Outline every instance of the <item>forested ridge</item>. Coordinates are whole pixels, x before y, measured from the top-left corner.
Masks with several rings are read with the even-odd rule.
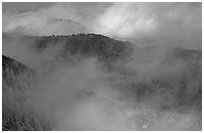
[[[162,111],[169,110],[175,110],[179,112],[187,112],[194,109],[197,111],[198,117],[201,115],[202,101],[202,54],[201,50],[195,50],[173,47],[165,47],[161,49],[156,46],[140,48],[130,43],[117,40],[98,34],[86,34],[70,35],[66,36],[62,35],[37,37],[25,36],[18,36],[11,34],[3,34],[3,45],[11,45],[13,39],[19,38],[13,43],[23,42],[36,54],[45,59],[40,62],[40,66],[45,68],[50,65],[49,63],[53,64],[58,67],[62,64],[67,63],[76,66],[88,58],[93,58],[97,60],[105,73],[114,74],[105,78],[110,83],[113,90],[119,92],[119,100],[124,99],[124,101],[129,101],[153,106],[156,110]],[[24,60],[18,60],[18,56],[13,56],[9,57],[2,55],[2,107],[3,111],[2,118],[2,126],[3,130],[55,130],[55,121],[52,121],[52,116],[49,116],[46,111],[39,113],[35,111],[36,107],[33,107],[33,94],[38,84],[39,84],[43,81],[40,76],[44,75],[49,77],[50,72],[41,73]],[[139,125],[137,125],[139,130],[145,130],[155,124],[159,116],[155,116],[155,119],[151,113],[137,118]],[[78,97],[90,97],[97,94],[97,92],[88,90],[85,89],[79,93]],[[196,119],[195,125],[188,130],[200,130],[201,126],[201,119]],[[156,54],[164,50],[166,51],[161,53],[162,57],[159,61]],[[55,108],[55,103],[52,103],[49,108]],[[129,127],[132,124],[128,124],[127,128],[135,130],[135,128]],[[132,118],[131,118],[130,122],[138,122]],[[52,57],[47,60],[47,55]],[[138,120],[144,121],[141,124]],[[145,124],[147,127],[143,128]],[[58,70],[58,68],[52,70]]]

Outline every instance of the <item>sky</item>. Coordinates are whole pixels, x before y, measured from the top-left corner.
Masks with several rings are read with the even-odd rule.
[[[91,32],[92,33],[97,33],[117,38],[142,38],[146,37],[175,36],[180,36],[188,42],[196,47],[201,48],[202,38],[202,4],[194,2],[194,3],[166,3],[153,2],[155,3],[148,2],[144,3],[140,2],[124,3],[126,2],[120,3],[119,2],[113,3],[109,2],[105,3],[102,2],[98,3],[93,3],[89,2],[85,3],[24,3],[5,3],[4,1],[2,8],[3,28],[3,32],[14,33],[18,33],[28,35],[45,35],[68,34],[74,34]]]

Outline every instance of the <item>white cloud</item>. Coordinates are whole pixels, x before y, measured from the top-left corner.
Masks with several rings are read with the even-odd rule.
[[[85,31],[83,24],[80,25],[78,22],[82,22],[82,18],[81,17],[76,15],[76,11],[74,7],[73,9],[69,4],[65,5],[60,4],[56,4],[47,8],[41,9],[34,11],[27,12],[19,14],[20,13],[8,14],[4,14],[3,17],[3,32],[5,32],[14,33],[12,32],[19,33],[29,35],[44,35],[63,34],[69,34],[85,32],[84,29]],[[50,23],[50,19],[64,19],[73,20],[71,21],[61,21],[54,23]]]
[[[118,38],[141,38],[168,36],[180,36],[186,40],[182,40],[184,41],[186,46],[201,48],[202,34],[202,12],[201,3],[142,3],[137,2],[133,3],[56,3],[49,6],[35,10],[31,10],[23,13],[11,13],[9,12],[3,13],[3,32],[19,33],[29,35],[42,35],[65,34],[75,34],[87,32],[92,32]],[[59,19],[64,19],[73,20],[68,22],[64,22],[50,23],[50,19],[54,18]]]
[[[95,25],[94,30],[97,32],[113,36],[120,37],[130,37],[149,36],[149,35],[153,36],[158,35],[158,36],[165,35],[176,35],[187,34],[192,32],[197,29],[201,29],[202,26],[201,21],[202,17],[201,16],[201,7],[194,5],[190,3],[115,3],[114,5],[106,10],[105,13],[98,17],[96,21],[97,24]]]

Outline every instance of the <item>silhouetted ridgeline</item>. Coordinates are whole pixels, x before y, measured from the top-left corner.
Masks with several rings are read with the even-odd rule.
[[[119,41],[99,34],[79,34],[75,35],[63,35],[36,37],[26,36],[28,37],[22,36],[20,36],[21,40],[30,41],[31,44],[34,49],[35,47],[38,52],[45,50],[48,46],[52,46],[56,49],[61,49],[60,53],[62,57],[68,58],[68,56],[76,55],[79,54],[84,57],[87,56],[95,56],[99,58],[101,60],[112,58],[118,58],[126,54],[130,54],[133,49],[130,43],[126,42]],[[12,36],[16,36],[12,34],[3,34],[3,39],[6,40],[10,38]]]

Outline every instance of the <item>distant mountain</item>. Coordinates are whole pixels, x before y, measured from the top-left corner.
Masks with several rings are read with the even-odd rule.
[[[45,34],[44,35],[51,35],[53,34],[58,35],[73,34],[85,33],[87,29],[84,25],[78,23],[72,20],[66,19],[59,19],[51,18],[53,19],[48,19],[47,24],[47,28],[46,26],[44,30]],[[50,32],[51,31],[53,32]],[[47,31],[47,34],[46,33]]]
[[[98,60],[103,62],[110,67],[114,67],[115,62],[129,59],[133,55],[146,56],[149,58],[161,51],[166,50],[168,54],[169,61],[173,56],[176,60],[179,58],[186,61],[199,60],[201,59],[201,54],[202,54],[201,50],[186,49],[181,47],[157,45],[148,45],[144,47],[140,47],[141,43],[150,44],[154,43],[154,40],[148,39],[142,40],[136,43],[125,42],[121,41],[105,36],[98,34],[91,34],[93,33],[85,34],[59,35],[45,36],[25,36],[17,35],[13,34],[3,33],[3,54],[8,45],[15,43],[13,46],[20,45],[17,47],[28,47],[29,51],[37,53],[38,55],[42,55],[41,58],[43,58],[43,53],[48,52],[47,49],[49,49],[50,55],[51,60],[60,61],[68,61],[66,62],[78,61],[86,57],[96,57]],[[12,57],[16,58],[19,56],[13,55],[6,55]],[[55,21],[64,21],[64,20],[52,20]],[[70,20],[65,20],[66,21]]]
[[[9,44],[14,43],[11,38],[17,40],[16,44],[21,44],[22,43],[17,41],[22,41],[25,43],[29,43],[25,45],[28,46],[33,50],[39,54],[43,52],[49,47],[49,49],[57,52],[58,53],[56,58],[66,60],[72,59],[70,58],[74,57],[83,57],[81,58],[88,57],[96,57],[100,60],[109,60],[113,61],[120,58],[129,56],[133,51],[133,45],[127,42],[124,42],[98,34],[80,34],[74,35],[76,34],[70,35],[56,35],[39,37],[37,36],[19,36],[19,35],[3,33],[3,48],[7,46],[7,44]]]
[[[39,22],[37,17],[37,20],[34,19],[33,21],[36,21],[36,24],[32,24],[28,25],[27,23],[31,23],[33,22],[31,21],[28,22],[27,21],[24,17],[23,19],[22,17],[22,22],[25,21],[26,23],[23,23],[19,22],[16,17],[15,23],[17,24],[13,25],[12,29],[8,28],[9,26],[9,22],[6,21],[8,20],[3,21],[4,28],[3,31],[10,33],[25,35],[35,36],[52,35],[64,35],[73,34],[86,33],[88,30],[86,26],[82,24],[72,20],[66,19],[48,18],[43,18],[42,21]]]
[[[113,39],[103,35],[90,33],[88,34],[81,34],[63,35],[41,36],[26,36],[4,33],[3,34],[3,53],[5,52],[4,47],[6,48],[8,44],[16,43],[15,45],[19,44],[19,48],[22,42],[32,50],[39,54],[43,53],[47,48],[53,52],[58,54],[55,57],[56,60],[65,60],[70,61],[74,58],[95,57],[100,60],[103,61],[113,62],[119,60],[128,58],[135,53],[137,53],[141,55],[154,54],[160,49],[160,51],[167,49],[169,54],[186,60],[196,59],[194,58],[201,59],[202,50],[187,49],[180,47],[169,45],[149,45],[157,42],[155,40],[149,39],[139,40],[134,43],[129,42],[125,41],[125,42]],[[52,20],[55,21],[71,21],[69,20]],[[140,47],[140,45],[146,45],[147,46]],[[10,55],[10,56],[15,58],[15,56]],[[163,39],[164,41],[167,39]]]
[[[83,27],[81,24],[78,23],[73,21],[73,20],[70,20],[70,19],[57,19],[57,18],[53,18],[48,20],[51,23],[69,23],[70,24],[72,23],[72,24],[78,25],[78,26],[82,26]],[[85,28],[85,27],[84,28]]]

